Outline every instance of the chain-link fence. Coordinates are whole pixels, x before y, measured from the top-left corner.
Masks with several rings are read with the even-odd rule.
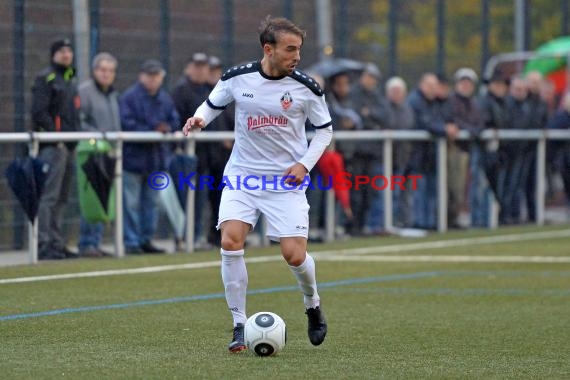
[[[568,32],[568,0],[471,0],[467,1],[435,0],[330,0],[333,31],[333,55],[378,63],[385,76],[398,74],[412,85],[424,71],[437,71],[450,74],[460,66],[470,66],[480,71],[488,57],[496,53],[514,50],[517,43],[514,26],[517,9],[524,15],[523,32],[519,39],[524,49],[531,49],[543,42]],[[116,86],[121,91],[135,81],[140,63],[147,58],[160,58],[168,69],[167,85],[171,87],[178,79],[187,60],[193,52],[202,51],[220,57],[226,66],[258,58],[261,54],[257,32],[260,21],[267,15],[283,15],[290,18],[307,30],[308,37],[302,52],[302,67],[306,67],[318,60],[320,53],[317,42],[317,23],[318,1],[281,0],[88,0],[90,25],[88,38],[91,56],[100,51],[108,51],[119,59],[119,71]],[[29,113],[31,85],[37,72],[49,63],[49,45],[56,38],[73,35],[73,0],[7,0],[0,2],[0,59],[2,66],[0,78],[0,131],[25,131],[31,128]],[[25,239],[25,221],[2,175],[0,184],[0,248],[21,246]],[[23,152],[24,147],[3,145],[0,166],[2,172],[13,157]],[[74,198],[68,210],[67,231],[76,234],[78,221],[78,202]]]

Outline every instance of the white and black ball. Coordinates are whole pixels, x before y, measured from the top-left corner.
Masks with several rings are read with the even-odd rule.
[[[287,337],[286,326],[282,318],[276,314],[271,312],[260,312],[249,317],[246,323],[244,332],[246,346],[258,356],[272,356],[283,350],[285,346]]]

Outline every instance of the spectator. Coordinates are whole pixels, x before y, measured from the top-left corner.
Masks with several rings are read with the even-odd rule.
[[[208,61],[208,56],[202,52],[196,52],[191,56],[184,69],[184,74],[175,87],[173,91],[172,96],[181,120],[185,121],[193,115],[200,104],[206,100],[211,88],[208,82],[210,75],[210,71]],[[195,225],[195,239],[198,240],[202,234],[202,216],[204,205],[207,201],[207,193],[204,191],[197,191],[195,202],[195,217],[194,221]],[[208,171],[208,144],[200,143],[196,147],[196,154],[198,158],[197,175],[199,176],[206,175]],[[201,246],[197,243],[195,248],[210,248],[207,246]]]
[[[546,128],[548,121],[548,106],[541,96],[541,91],[544,81],[542,74],[537,71],[531,71],[526,75],[526,79],[528,87],[528,101],[530,109],[530,129],[542,129]],[[526,183],[523,183],[523,191],[526,201],[528,222],[534,222],[536,219],[536,169],[536,142],[527,145],[527,153],[525,169],[528,172],[523,175],[526,177]]]
[[[500,216],[500,222],[503,224],[515,224],[520,222],[520,200],[519,193],[527,180],[524,176],[528,174],[528,161],[526,156],[529,148],[529,142],[512,141],[504,143],[507,162],[504,168],[504,173],[500,176],[505,179],[502,188],[502,195],[505,207],[501,209]],[[507,100],[507,104],[511,129],[530,129],[530,106],[527,101],[528,91],[527,83],[524,79],[516,77],[511,81],[510,94]]]
[[[167,154],[162,144],[148,143],[125,143],[123,151],[124,211],[125,215],[124,230],[124,236],[126,251],[132,254],[143,253],[161,253],[165,251],[152,244],[151,240],[155,232],[157,220],[157,193],[147,185],[148,176],[154,172],[165,169],[167,165]],[[137,83],[128,88],[120,98],[120,109],[122,128],[126,131],[156,131],[167,133],[179,128],[180,120],[171,97],[167,92],[161,89],[165,76],[165,72],[161,63],[155,60],[147,60],[142,64]]]
[[[547,203],[555,198],[556,188],[555,176],[557,169],[554,163],[554,158],[552,153],[558,143],[554,141],[547,141],[546,176],[547,189],[546,190],[546,201]],[[540,90],[540,95],[544,102],[546,103],[547,107],[548,120],[551,120],[557,110],[560,103],[559,95],[557,95],[555,86],[553,82],[549,80],[543,80]]]
[[[545,103],[546,102],[548,119],[550,119],[556,112],[558,108],[560,101],[559,97],[557,96],[555,86],[553,82],[549,80],[544,80],[540,88],[540,96]]]
[[[353,87],[349,95],[351,107],[358,113],[362,121],[362,130],[380,130],[385,123],[386,112],[383,97],[379,89],[380,71],[376,65],[369,63],[365,67],[357,83]],[[377,234],[383,231],[383,205],[381,192],[367,186],[359,190],[351,191],[351,207],[355,212],[353,223],[353,233]],[[358,141],[358,147],[349,164],[349,171],[354,175],[365,175],[371,177],[383,174],[382,159],[382,141]]]
[[[35,130],[54,133],[76,131],[80,128],[79,111],[80,102],[77,90],[75,71],[73,65],[74,51],[70,40],[66,38],[54,42],[51,46],[51,65],[39,73],[32,88],[32,105],[31,114]],[[50,165],[50,170],[48,174],[39,207],[38,220],[39,260],[61,259],[78,257],[75,253],[66,248],[62,231],[62,222],[63,212],[68,200],[74,168],[73,163],[74,151],[76,143],[60,143],[44,143],[40,144],[39,158]]]
[[[431,229],[436,229],[437,199],[436,166],[436,151],[433,142],[421,142],[414,152],[413,163],[415,171],[422,176],[417,182],[417,189],[414,193],[414,224],[416,228]],[[452,123],[447,123],[437,99],[438,93],[438,79],[434,73],[426,73],[421,78],[418,88],[411,92],[407,100],[414,113],[416,129],[428,131],[436,136],[454,138],[458,131],[457,126]]]
[[[226,140],[221,142],[216,142],[204,144],[206,148],[206,159],[209,175],[214,178],[213,189],[208,191],[209,203],[212,211],[207,234],[207,239],[208,243],[221,248],[221,234],[216,228],[222,191],[219,187],[223,180],[223,175],[225,166],[230,156],[233,146],[233,140]],[[233,104],[208,125],[208,131],[233,131],[234,127],[234,106]],[[219,58],[210,55],[209,62],[209,74],[207,82],[209,88],[208,93],[213,89],[222,76],[222,64]]]
[[[448,220],[451,228],[458,228],[462,227],[459,219],[461,211],[465,203],[465,199],[468,165],[469,167],[469,151],[475,152],[474,170],[473,175],[479,175],[480,159],[479,148],[476,143],[471,144],[465,141],[459,142],[452,140],[448,142],[448,187],[449,191]],[[476,73],[471,68],[461,68],[454,74],[455,84],[455,90],[450,99],[450,107],[453,123],[461,130],[466,130],[473,136],[478,136],[483,128],[483,120],[479,106],[475,99],[475,92],[478,81]]]
[[[339,130],[362,130],[363,124],[361,117],[352,107],[349,96],[351,87],[350,78],[347,72],[340,72],[330,78],[328,87],[330,91],[327,100],[332,120],[333,126]],[[358,143],[353,141],[336,142],[336,148],[347,164],[347,171],[351,172],[352,168],[348,167],[349,162],[353,159]],[[353,221],[357,216],[349,214],[350,217],[346,217],[342,222],[349,233],[355,233],[356,229],[353,225]],[[364,213],[366,210],[358,210],[358,212]]]
[[[554,160],[554,167],[561,173],[565,191],[568,210],[570,211],[570,142],[566,141],[553,141],[551,146]],[[562,109],[556,112],[548,124],[548,129],[570,129],[570,93],[567,93],[562,100]]]
[[[488,86],[487,93],[480,99],[480,107],[484,124],[484,128],[495,130],[510,128],[511,124],[510,115],[507,105],[506,98],[509,90],[510,80],[504,76],[502,72],[497,70],[493,73],[491,77],[485,81]],[[482,148],[481,153],[481,165],[486,175],[487,180],[502,210],[506,207],[499,184],[501,183],[500,174],[503,173],[508,161],[508,154],[504,144],[499,144],[499,139],[493,139],[486,142]],[[473,184],[470,194],[471,201],[470,202],[472,221],[472,225],[478,227],[485,226],[488,216],[483,210],[489,210],[488,198],[490,194],[487,194],[479,184],[485,181],[479,176],[472,178]],[[473,161],[477,161],[474,157]]]
[[[387,99],[385,101],[386,117],[385,128],[393,130],[412,130],[415,126],[414,112],[406,101],[407,93],[407,86],[403,79],[399,77],[392,77],[387,81],[385,86]],[[400,227],[409,226],[412,224],[411,203],[411,192],[403,190],[396,186],[393,193],[394,203],[394,225]],[[412,148],[411,142],[394,142],[393,153],[393,163],[394,169],[393,174],[397,176],[406,176],[412,172],[411,164]],[[403,183],[406,189],[412,184],[407,181]],[[372,207],[374,210],[374,203]]]
[[[453,118],[452,113],[450,102],[449,103],[451,91],[448,78],[445,74],[439,73],[441,74],[437,74],[437,88],[436,103],[439,109],[438,113],[441,113],[446,123],[452,123]]]
[[[82,131],[120,131],[121,127],[118,99],[118,94],[113,87],[118,63],[115,57],[108,53],[100,53],[94,57],[92,64],[92,78],[82,83],[79,87],[79,94],[81,101],[80,116]],[[101,250],[100,246],[104,229],[104,223],[90,223],[82,218],[80,228],[79,252],[80,256],[89,257],[97,257],[110,256],[111,254]]]

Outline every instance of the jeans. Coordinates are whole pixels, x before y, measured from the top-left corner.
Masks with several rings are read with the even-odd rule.
[[[397,227],[409,227],[412,223],[413,219],[411,205],[412,201],[411,197],[413,190],[412,186],[412,181],[408,179],[404,183],[404,190],[397,186],[394,187],[393,196],[393,205],[394,225]],[[405,176],[405,170],[399,169],[394,169],[394,176]]]
[[[376,233],[381,231],[384,226],[384,208],[383,197],[384,191],[390,191],[390,183],[388,183],[387,188],[381,191],[372,188],[371,184],[365,186],[370,187],[370,203],[366,217],[366,227],[372,232]],[[372,178],[377,175],[383,175],[383,164],[379,161],[374,161],[372,165],[371,170],[368,174]],[[384,186],[381,180],[376,181],[377,186]]]
[[[64,248],[65,243],[62,231],[63,211],[68,201],[74,169],[73,164],[74,154],[65,147],[48,146],[41,148],[38,158],[50,165],[39,206],[38,217],[38,241],[40,251],[51,249],[55,249],[59,250]]]
[[[414,226],[418,228],[427,229],[435,229],[437,226],[437,174],[432,172],[433,173],[419,173],[422,177],[416,180],[417,186],[417,190],[413,192],[414,218]]]
[[[471,153],[469,166],[471,181],[469,185],[469,200],[471,215],[471,226],[476,227],[489,227],[489,209],[492,198],[492,192],[487,181],[483,168],[483,156],[485,153],[479,145],[473,145],[471,148]]]
[[[80,224],[80,237],[78,246],[80,250],[83,250],[91,247],[94,248],[98,248],[101,243],[104,230],[104,223],[88,223],[82,216]]]
[[[150,242],[155,232],[158,218],[157,202],[158,198],[157,190],[153,190],[147,183],[147,176],[127,171],[123,171],[123,176],[124,234],[124,243],[126,248],[136,248],[143,244]]]

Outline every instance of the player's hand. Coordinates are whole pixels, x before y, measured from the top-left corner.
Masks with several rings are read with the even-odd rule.
[[[192,117],[188,119],[183,128],[183,132],[185,136],[189,136],[187,135],[192,131],[196,130],[200,130],[205,127],[205,122],[202,118],[196,117]]]
[[[286,170],[283,175],[285,177],[291,177],[285,179],[285,183],[294,185],[298,185],[302,183],[305,177],[309,173],[305,166],[300,163],[297,163],[287,169]]]

